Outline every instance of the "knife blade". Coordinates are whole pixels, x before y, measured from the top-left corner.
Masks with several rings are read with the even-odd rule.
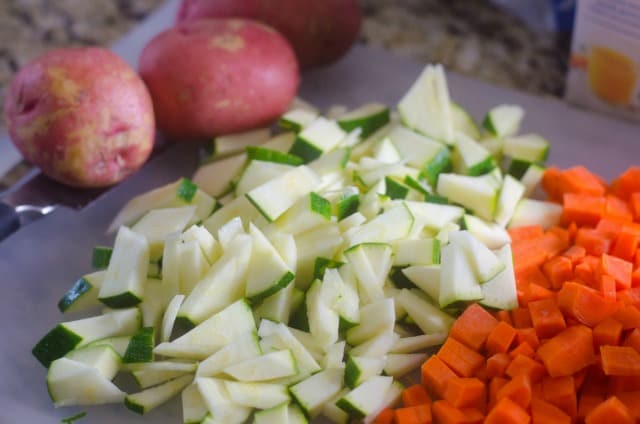
[[[108,188],[94,189],[84,189],[70,187],[57,182],[44,175],[35,167],[10,188],[0,194],[0,242],[23,226],[43,217],[60,207],[65,207],[78,210],[86,206],[109,189]]]

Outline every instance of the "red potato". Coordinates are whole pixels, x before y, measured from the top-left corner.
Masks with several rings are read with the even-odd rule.
[[[283,34],[293,46],[302,68],[309,68],[334,62],[346,53],[358,35],[361,21],[361,10],[357,0],[183,0],[177,18],[178,22],[207,18],[242,17],[261,21],[275,28]]]
[[[152,96],[159,129],[178,141],[204,138],[209,136],[246,130],[272,121],[284,112],[296,93],[299,81],[299,74],[294,52],[284,37],[269,27],[254,21],[235,19],[187,21],[156,36],[144,49],[140,58],[139,71]]]
[[[152,150],[155,128],[152,102],[144,83],[124,61],[109,51],[101,48],[67,48],[53,50],[39,57],[18,71],[8,87],[5,102],[5,116],[11,138],[22,155],[50,177],[68,185],[83,187],[104,187],[119,182],[142,166]]]

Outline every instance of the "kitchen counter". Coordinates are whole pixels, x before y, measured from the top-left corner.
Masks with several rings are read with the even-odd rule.
[[[568,38],[534,32],[515,17],[486,0],[362,0],[364,18],[358,42],[382,48],[424,62],[440,62],[450,69],[497,84],[545,96],[562,96],[569,42]],[[13,73],[32,58],[50,48],[74,45],[108,45],[116,40],[161,4],[164,0],[127,0],[101,1],[79,0],[0,0],[0,110],[3,103],[5,89]]]

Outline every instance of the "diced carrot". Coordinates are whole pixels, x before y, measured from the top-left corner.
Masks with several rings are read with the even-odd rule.
[[[562,313],[558,307],[555,297],[550,297],[550,298],[529,302],[528,305],[533,325],[539,338],[548,338],[553,336],[566,328],[566,323],[562,314]]]
[[[459,409],[454,406],[449,402],[445,400],[438,400],[433,403],[431,409],[432,414],[434,422],[441,424],[461,424],[465,423],[466,418],[464,413]]]
[[[497,395],[501,388],[505,386],[509,381],[508,379],[500,377],[496,377],[489,381],[489,407],[493,407],[498,400]]]
[[[621,393],[640,390],[640,378],[637,376],[609,376],[607,389],[609,394],[618,395]]]
[[[374,422],[374,424],[393,424],[394,422],[395,412],[393,409],[389,408],[385,408],[379,413]]]
[[[567,249],[562,255],[563,256],[569,258],[571,261],[572,265],[576,265],[580,259],[584,258],[586,254],[586,250],[583,246],[573,245]]]
[[[640,221],[640,191],[632,193],[629,199],[629,206],[633,214],[636,221]]]
[[[424,386],[420,384],[415,384],[408,387],[403,390],[401,395],[402,401],[404,406],[413,406],[423,404],[431,404],[431,399]]]
[[[492,355],[487,359],[486,364],[486,374],[489,379],[496,377],[503,377],[505,374],[505,372],[511,361],[511,356],[506,353],[502,352],[500,353],[496,353]]]
[[[617,178],[611,185],[611,190],[613,194],[625,200],[629,199],[634,193],[640,191],[640,167],[630,167]]]
[[[497,320],[501,322],[504,322],[510,325],[512,325],[511,317],[509,312],[505,310],[498,310],[495,315]]]
[[[640,352],[640,328],[636,328],[630,332],[626,337],[623,344],[624,346],[628,346],[634,348],[639,354]]]
[[[603,345],[618,345],[622,334],[623,326],[619,321],[611,317],[607,317],[593,328],[593,337],[596,348]]]
[[[630,289],[624,290],[617,292],[617,300],[626,305],[632,305],[640,308],[640,286],[638,287],[633,287]]]
[[[514,259],[514,271],[516,278],[527,273],[533,268],[539,267],[541,265],[548,259],[549,255],[543,250],[537,246],[525,247],[519,247],[523,245],[520,243],[512,246],[512,252]]]
[[[640,391],[629,391],[627,392],[622,392],[617,394],[616,396],[628,409],[630,413],[635,420],[640,420]]]
[[[531,317],[528,309],[521,307],[517,307],[511,310],[511,317],[513,325],[516,329],[527,328],[532,327]]]
[[[544,343],[537,350],[537,354],[545,366],[549,375],[554,377],[571,375],[580,370],[593,363],[595,355],[593,345],[592,329],[582,325],[578,325],[569,327]]]
[[[453,370],[436,355],[432,355],[421,365],[421,372],[422,384],[433,394],[441,398],[444,393],[444,391],[449,380],[457,376]]]
[[[577,396],[574,381],[571,376],[564,376],[562,377],[548,377],[543,379],[542,386],[543,396],[546,401],[555,405],[571,417],[575,417],[577,414]]]
[[[604,197],[575,193],[565,193],[563,196],[563,208],[562,219],[564,223],[576,222],[578,226],[587,225],[596,225],[605,213],[606,200]]]
[[[484,362],[484,358],[478,353],[452,338],[448,338],[438,351],[437,356],[457,374],[463,377],[471,377],[474,373]]]
[[[622,259],[630,262],[633,261],[634,255],[637,249],[638,245],[639,238],[637,234],[623,229],[618,235],[616,239],[612,251],[612,255]]]
[[[485,424],[528,424],[530,421],[530,417],[525,408],[522,407],[507,397],[504,397],[499,400],[495,406],[487,415],[485,419]]]
[[[431,404],[422,404],[413,406],[398,408],[395,411],[395,424],[432,424]]]
[[[570,259],[564,256],[555,256],[543,264],[542,269],[545,275],[550,282],[552,287],[556,289],[559,289],[565,281],[570,280],[573,276],[573,265]]]
[[[532,395],[532,387],[531,382],[527,376],[523,374],[517,374],[516,376],[507,382],[504,386],[500,388],[496,394],[498,402],[504,397],[508,397],[519,405],[524,409],[528,408]]]
[[[475,372],[473,376],[475,378],[476,378],[484,383],[486,383],[489,379],[486,369],[486,362],[484,362]]]
[[[585,418],[585,424],[609,424],[613,423],[620,424],[633,424],[634,420],[628,408],[615,396],[611,396],[605,401],[601,403],[588,413]]]
[[[571,243],[572,242],[572,238],[571,234],[568,229],[555,225],[556,226],[551,226],[547,231],[550,233],[555,235],[560,240],[561,240],[564,245],[568,247]]]
[[[620,303],[616,311],[613,315],[614,318],[619,321],[622,325],[623,330],[635,329],[640,327],[640,309],[633,305],[625,305],[624,303]]]
[[[601,403],[605,400],[605,396],[603,394],[589,393],[581,394],[578,404],[578,417],[583,419],[594,409]]]
[[[600,219],[595,227],[595,232],[599,234],[605,238],[611,241],[615,240],[624,227],[625,222],[617,218],[609,217],[604,217]]]
[[[488,336],[485,345],[487,352],[494,353],[507,352],[515,339],[517,332],[511,325],[501,321],[496,325]]]
[[[567,230],[569,234],[570,238],[571,241],[574,242],[578,229],[578,227],[576,223],[575,222],[571,222],[567,227]]]
[[[576,244],[585,248],[587,253],[592,255],[599,256],[609,251],[611,243],[611,240],[607,238],[595,229],[585,228],[578,228],[575,241]]]
[[[528,357],[532,358],[534,357],[536,353],[532,346],[526,341],[523,341],[510,351],[509,354],[512,358],[514,358],[519,355],[527,356]]]
[[[606,195],[606,203],[604,212],[604,216],[611,217],[619,219],[626,221],[633,221],[633,215],[632,211],[627,202],[615,196],[611,195]]]
[[[483,346],[488,335],[498,323],[497,319],[481,306],[475,302],[467,307],[463,313],[457,318],[450,330],[449,336],[463,343],[471,349],[478,350]]]
[[[600,346],[600,353],[604,374],[610,376],[640,376],[640,354],[634,348],[627,346]]]
[[[537,349],[540,343],[540,341],[535,329],[533,328],[517,328],[516,342],[519,344],[526,342],[534,349]]]
[[[443,397],[457,408],[474,407],[483,408],[486,398],[485,384],[476,378],[464,378],[458,377],[450,380],[447,386]]]
[[[633,271],[631,278],[632,277],[631,283],[632,287],[640,287],[640,266]]]
[[[604,253],[601,258],[600,268],[602,273],[614,277],[618,289],[622,290],[631,287],[631,277],[633,265],[632,263],[623,259],[613,256]]]
[[[588,368],[585,368],[573,374],[573,380],[576,392],[579,391],[582,386],[586,380],[586,379],[588,372]]]
[[[517,292],[519,304],[525,306],[530,302],[543,299],[546,299],[554,296],[554,293],[550,290],[539,285],[534,283],[526,284],[523,285],[517,284]]]
[[[510,227],[508,230],[512,243],[516,243],[525,240],[533,239],[542,236],[544,232],[542,226],[538,225],[531,225],[527,226]]]
[[[549,167],[544,171],[543,177],[541,181],[541,185],[544,190],[547,194],[549,198],[549,200],[558,202],[562,201],[563,191],[563,186],[561,185],[561,181],[563,177],[562,171],[555,167]]]
[[[475,408],[461,408],[460,410],[462,411],[465,417],[464,424],[482,424],[484,421],[484,414],[479,410]]]
[[[612,302],[617,300],[617,296],[616,283],[614,278],[609,275],[605,275],[601,274],[597,279],[599,283],[597,286],[597,290],[600,292],[604,299]]]
[[[617,304],[614,301],[606,299],[597,291],[591,288],[581,284],[573,282],[566,282],[557,294],[557,300],[559,309],[565,314],[576,319],[580,322],[590,327],[594,326],[607,317],[613,315],[617,308]]]
[[[533,284],[537,284],[543,287],[548,289],[552,287],[551,283],[549,280],[539,267],[534,267],[529,269],[521,275],[517,275],[518,284],[522,283]]]
[[[571,417],[554,405],[541,399],[533,398],[531,402],[531,412],[532,424],[571,424]]]
[[[574,273],[575,279],[580,281],[587,285],[592,286],[596,285],[595,271],[592,267],[586,260],[577,264],[574,268]]]
[[[533,383],[540,381],[546,374],[546,369],[541,363],[525,355],[516,355],[507,368],[505,372],[507,375],[513,378],[520,374],[524,374]]]
[[[606,191],[606,184],[601,177],[593,173],[583,166],[577,166],[570,168],[563,171],[564,178],[564,182],[567,188],[571,188],[570,190],[566,190],[566,192],[573,192],[597,195],[604,195]]]

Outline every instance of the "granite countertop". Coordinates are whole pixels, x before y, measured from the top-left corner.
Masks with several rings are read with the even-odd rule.
[[[425,62],[440,62],[450,69],[494,83],[541,95],[562,96],[569,44],[568,37],[559,37],[553,34],[541,34],[530,29],[517,18],[486,0],[361,0],[364,16],[359,42],[383,48]],[[0,0],[0,110],[3,103],[5,89],[13,73],[32,58],[50,48],[77,45],[108,45],[116,40],[164,1],[162,0],[125,0],[103,1],[77,0]]]

